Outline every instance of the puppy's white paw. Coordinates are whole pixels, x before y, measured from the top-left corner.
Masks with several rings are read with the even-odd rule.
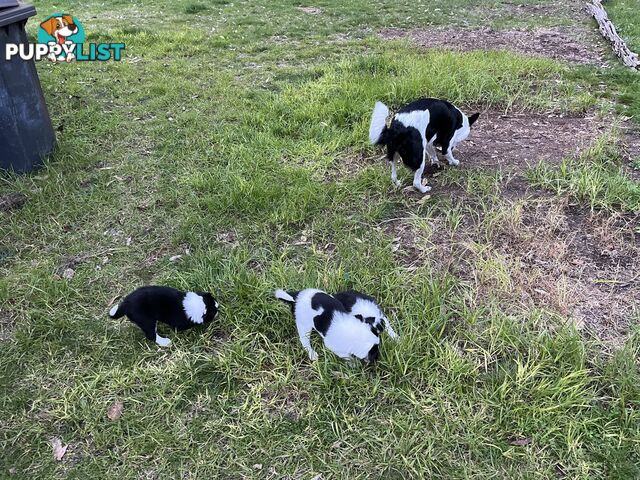
[[[431,187],[430,186],[422,185],[414,185],[416,189],[422,193],[426,193],[430,191],[431,189]]]
[[[455,159],[451,160],[448,161],[449,165],[454,166],[458,166],[460,163],[460,161]]]
[[[401,185],[401,184],[400,180],[396,180],[398,179],[392,181],[392,182],[396,187],[400,187]]]
[[[346,362],[347,366],[352,369],[358,368],[360,364],[357,359],[351,358],[349,358]]]
[[[156,343],[160,346],[165,347],[170,345],[171,344],[171,340],[167,338],[156,335]]]
[[[317,352],[313,351],[310,351],[308,354],[310,361],[315,361],[318,359],[318,355]]]

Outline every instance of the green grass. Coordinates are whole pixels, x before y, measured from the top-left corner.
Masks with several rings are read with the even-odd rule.
[[[617,68],[608,72],[596,75],[593,80],[595,89],[600,84],[602,75],[610,78],[606,81],[611,85],[609,94],[619,102],[620,109],[627,115],[636,118],[640,117],[640,79],[634,70]],[[607,2],[605,7],[608,14],[618,32],[625,41],[630,49],[636,53],[640,52],[640,14],[634,2],[629,0],[613,0]],[[620,62],[612,53],[611,57],[614,62]],[[595,21],[591,24],[596,26]]]
[[[208,9],[207,6],[201,3],[194,2],[192,3],[188,3],[184,8],[184,12],[188,14],[196,14],[204,12]]]
[[[627,0],[613,0],[607,4],[606,9],[610,18],[615,25],[618,32],[625,41],[630,49],[636,53],[640,51],[640,13],[633,1]]]
[[[529,172],[529,177],[533,184],[549,189],[559,194],[566,194],[573,198],[586,203],[593,209],[618,209],[629,212],[635,212],[640,211],[640,184],[632,179],[621,165],[619,133],[613,132],[602,136],[591,147],[576,158],[565,159],[557,168],[541,162]]]
[[[383,26],[421,26],[466,21],[473,25],[529,27],[533,19],[498,13],[504,2],[471,0],[317,2],[323,13],[313,16],[298,11],[299,2],[112,2],[69,2],[65,7],[83,22],[91,41],[124,41],[127,45],[122,63],[54,65],[40,62],[38,69],[60,147],[44,168],[28,176],[1,175],[0,195],[19,191],[28,197],[23,209],[0,213],[0,324],[8,337],[0,343],[0,477],[25,478],[312,478],[320,473],[325,478],[635,478],[640,475],[638,361],[640,332],[633,328],[621,349],[614,352],[576,332],[565,319],[541,310],[515,313],[495,294],[475,303],[475,287],[440,269],[430,257],[414,264],[402,263],[394,252],[394,235],[385,229],[397,217],[411,217],[425,237],[440,216],[452,230],[464,228],[462,211],[433,195],[425,204],[391,186],[385,162],[369,163],[350,171],[352,157],[382,154],[366,145],[368,116],[376,99],[395,107],[420,95],[444,96],[465,108],[575,112],[602,107],[602,97],[617,98],[630,76],[618,68],[609,74],[506,53],[419,51],[407,44],[382,42],[371,34]],[[321,360],[311,365],[298,342],[289,309],[272,299],[275,287],[354,288],[376,295],[403,339],[398,345],[384,340],[381,360],[375,368],[349,368],[320,347]],[[133,325],[105,317],[111,301],[148,282],[213,291],[223,306],[218,323],[207,330],[168,335],[174,343],[166,350],[147,343]],[[567,176],[558,193],[574,195],[589,206],[634,209],[638,187],[615,176],[620,164],[597,152],[612,150],[603,143],[571,165],[591,182],[590,170],[606,178],[593,196],[564,187],[578,182]],[[442,174],[442,183],[462,184],[487,232],[500,220],[488,215],[505,178],[499,173],[458,171]],[[53,460],[50,438],[59,437],[70,447],[61,463]],[[118,400],[125,404],[121,419],[107,419],[107,408]],[[570,16],[537,20],[542,24],[574,24]],[[60,8],[49,2],[37,2],[40,17]],[[600,82],[608,86],[602,95],[587,87]],[[509,285],[509,270],[492,272]],[[559,173],[549,168],[539,178],[559,178]],[[68,267],[75,271],[72,279],[61,276]]]

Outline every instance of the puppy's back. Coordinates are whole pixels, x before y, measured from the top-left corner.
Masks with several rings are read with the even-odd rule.
[[[296,322],[308,326],[305,328],[313,328],[323,336],[325,336],[335,312],[346,312],[342,303],[337,300],[332,296],[321,290],[315,289],[306,289],[299,292],[295,298],[295,303],[293,307],[293,311]]]
[[[179,290],[171,287],[161,286],[144,286],[135,290],[125,297],[115,313],[120,316],[125,315],[130,316],[139,312],[145,312],[148,316],[160,317],[164,318],[174,314],[180,307],[185,294]]]
[[[340,292],[333,295],[335,298],[343,304],[347,311],[351,311],[354,306],[359,300],[363,300],[371,303],[377,306],[376,300],[372,297],[358,291],[352,290],[347,290],[349,291]]]

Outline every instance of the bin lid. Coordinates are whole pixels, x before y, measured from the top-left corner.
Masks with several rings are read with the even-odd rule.
[[[32,16],[36,15],[36,10],[34,6],[30,4],[25,4],[12,0],[0,0],[0,28],[10,24],[22,21]]]

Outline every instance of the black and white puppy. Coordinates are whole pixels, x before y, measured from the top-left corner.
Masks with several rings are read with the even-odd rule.
[[[316,330],[323,338],[325,346],[343,359],[352,359],[353,357],[370,362],[377,360],[379,353],[379,336],[374,333],[369,325],[348,312],[342,303],[332,296],[323,291],[315,289],[307,289],[297,292],[288,292],[280,289],[275,291],[275,297],[291,305],[301,343],[306,350],[311,361],[315,361],[319,356],[311,346],[310,337],[312,330]]]
[[[354,290],[349,290],[332,295],[336,299],[341,302],[347,311],[352,314],[361,321],[369,325],[374,333],[379,336],[385,329],[388,334],[393,340],[397,341],[399,337],[393,329],[388,319],[384,314],[374,298],[370,296]]]
[[[427,154],[432,164],[438,163],[435,146],[439,146],[449,165],[459,165],[459,161],[453,157],[453,149],[469,135],[471,127],[481,114],[476,113],[469,117],[448,101],[431,98],[422,98],[402,107],[394,116],[389,126],[385,123],[390,110],[382,103],[377,101],[372,114],[369,132],[369,139],[372,144],[387,146],[387,157],[391,164],[393,182],[399,186],[396,168],[396,155],[400,156],[404,164],[415,172],[413,183],[414,187],[423,193],[429,191],[430,187],[421,185]]]
[[[219,304],[210,293],[202,292],[184,292],[170,287],[158,286],[144,286],[130,293],[119,305],[115,305],[109,312],[110,318],[117,319],[125,315],[143,331],[147,339],[154,341],[161,346],[169,346],[172,341],[157,334],[157,323],[162,322],[177,330],[185,330],[197,325],[207,323],[214,319],[218,312]]]

